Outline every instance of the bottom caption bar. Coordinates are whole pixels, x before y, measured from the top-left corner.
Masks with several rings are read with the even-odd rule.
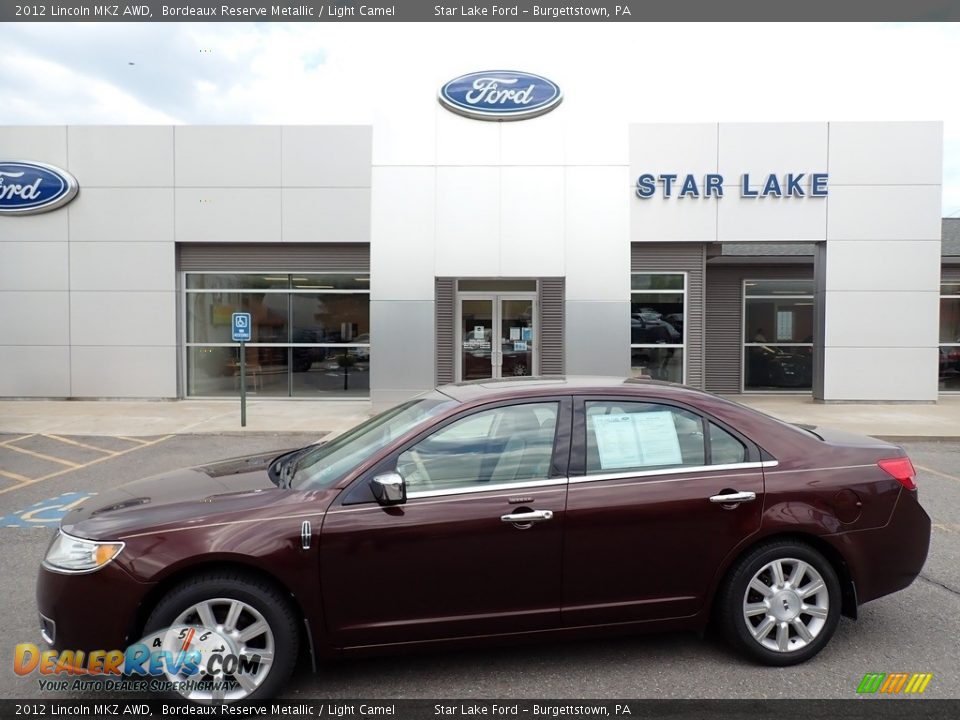
[[[519,700],[280,700],[228,703],[195,703],[171,700],[62,700],[0,700],[0,718],[50,717],[67,718],[159,717],[338,718],[395,718],[415,720],[422,718],[556,718],[576,717],[659,718],[709,718],[713,720],[758,720],[788,717],[799,700]],[[804,720],[847,718],[867,720],[901,719],[914,720],[935,720],[960,717],[960,700],[870,700],[862,698],[849,700],[802,700]]]

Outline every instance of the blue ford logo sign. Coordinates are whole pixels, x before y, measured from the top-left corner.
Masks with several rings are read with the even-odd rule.
[[[556,84],[546,78],[529,73],[510,71],[485,71],[466,74],[448,82],[440,89],[439,100],[449,110],[468,117],[484,120],[522,120],[549,112],[562,101],[562,92]]]
[[[6,215],[39,213],[49,211],[65,205],[76,195],[78,188],[77,180],[69,173],[61,169],[43,163],[22,161],[0,161],[0,214]]]

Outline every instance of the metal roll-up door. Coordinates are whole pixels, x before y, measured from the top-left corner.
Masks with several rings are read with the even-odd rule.
[[[541,339],[540,344],[540,367],[539,371],[541,375],[563,375],[565,371],[564,344],[565,290],[565,278],[542,278],[539,283],[539,322]]]
[[[287,271],[316,272],[353,272],[370,273],[370,252],[368,243],[326,243],[304,244],[283,243],[263,244],[253,243],[243,244],[182,243],[177,245],[177,266],[180,271],[233,272],[237,271],[254,272]]]
[[[711,392],[739,393],[741,389],[742,340],[741,335],[742,317],[742,281],[744,269],[736,267],[712,267],[708,270],[706,289],[705,336],[705,388]]]
[[[436,385],[441,385],[455,382],[455,320],[456,280],[452,278],[435,278],[435,317],[436,345]]]

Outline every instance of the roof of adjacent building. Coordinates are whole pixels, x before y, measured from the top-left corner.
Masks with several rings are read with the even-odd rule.
[[[942,256],[960,256],[960,218],[944,218],[942,221],[942,248],[941,252]]]
[[[720,254],[724,256],[763,257],[790,257],[813,256],[815,246],[811,243],[788,243],[751,242],[747,243],[723,243]],[[960,218],[942,218],[942,243],[941,256],[960,257]]]

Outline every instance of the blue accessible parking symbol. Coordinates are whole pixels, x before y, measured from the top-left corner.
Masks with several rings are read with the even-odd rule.
[[[251,330],[251,314],[244,312],[237,312],[232,314],[232,340],[235,342],[248,342],[252,339]]]
[[[68,492],[57,497],[35,503],[22,510],[0,518],[0,527],[57,527],[68,511],[79,505],[84,501],[96,494],[88,492]]]

